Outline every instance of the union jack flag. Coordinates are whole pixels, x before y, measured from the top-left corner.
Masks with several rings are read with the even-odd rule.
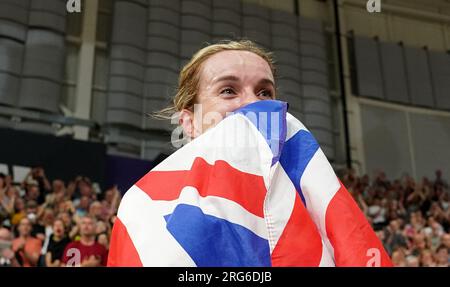
[[[381,243],[349,193],[336,176],[330,164],[313,136],[300,121],[287,112],[287,103],[279,101],[260,101],[241,108],[209,130],[177,151],[149,172],[127,191],[122,200],[114,226],[109,253],[108,266],[392,266],[391,262]]]

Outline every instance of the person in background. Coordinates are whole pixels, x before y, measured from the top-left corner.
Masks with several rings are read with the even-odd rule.
[[[45,261],[45,257],[47,250],[48,245],[52,235],[54,233],[53,228],[53,224],[55,220],[54,210],[50,208],[46,208],[41,211],[38,216],[39,218],[40,225],[44,227],[44,238],[42,239],[43,245],[42,249],[41,250],[41,255],[39,261],[39,266],[45,266],[46,262]]]
[[[395,250],[392,253],[391,257],[393,264],[394,267],[405,267],[406,265],[406,257],[405,252],[403,248],[399,248]]]
[[[96,241],[96,235],[95,231],[96,224],[95,219],[89,216],[85,216],[80,218],[79,228],[80,232],[80,240],[69,243],[64,250],[62,261],[63,266],[74,266],[89,267],[106,266],[108,252],[105,247]]]
[[[70,242],[70,239],[66,235],[65,227],[64,222],[60,219],[56,219],[53,224],[53,233],[50,238],[47,246],[45,252],[45,265],[48,267],[57,267],[61,266],[61,259],[63,256],[64,251],[66,247]],[[45,245],[43,249],[44,251]]]
[[[417,267],[421,266],[419,264],[419,259],[418,257],[413,255],[410,255],[406,257],[406,267]]]
[[[0,228],[0,267],[19,267],[20,265],[17,260],[14,252],[11,248],[12,244],[12,236],[11,232],[7,228],[1,227]]]
[[[76,207],[76,210],[75,215],[79,217],[82,217],[88,214],[90,203],[90,198],[87,196],[82,196],[79,201],[79,203]]]
[[[29,181],[26,186],[26,194],[25,199],[28,201],[34,201],[38,204],[42,204],[44,201],[42,200],[41,193],[39,189],[39,187],[36,181],[32,180],[33,181]]]
[[[442,235],[441,240],[442,244],[446,247],[448,248],[446,249],[450,249],[450,234],[446,233]]]
[[[45,239],[45,228],[40,222],[39,218],[40,210],[39,206],[36,201],[32,200],[29,200],[26,205],[26,216],[29,220],[31,224],[32,227],[31,232],[31,236],[35,237],[39,239],[40,239],[42,243]]]
[[[28,189],[29,184],[34,185],[38,186],[39,193],[37,198],[31,198],[36,201],[40,204],[42,204],[45,200],[46,195],[51,191],[51,187],[50,182],[47,178],[44,171],[43,167],[39,166],[36,167],[32,168],[29,173],[25,178],[23,183],[21,184]]]
[[[432,251],[428,249],[425,249],[421,251],[420,256],[420,266],[423,267],[435,267],[436,265],[434,260]]]
[[[39,256],[42,246],[41,240],[38,239],[31,236],[31,232],[32,226],[30,220],[27,218],[21,218],[20,222],[18,227],[19,237],[12,241],[12,249],[16,254],[17,259],[20,265],[24,267],[30,267],[37,266]]]
[[[11,218],[11,224],[14,226],[18,225],[18,224],[22,218],[26,217],[26,208],[24,199],[23,199],[20,197],[18,197],[15,201],[14,208],[14,212]]]
[[[436,263],[437,268],[438,267],[449,267],[449,254],[447,246],[441,245],[436,249],[436,254],[435,256],[437,265]]]

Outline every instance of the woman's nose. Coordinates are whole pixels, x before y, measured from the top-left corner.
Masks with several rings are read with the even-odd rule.
[[[243,106],[256,102],[260,100],[255,93],[251,92],[246,92],[243,96],[243,98],[241,102],[241,106]]]

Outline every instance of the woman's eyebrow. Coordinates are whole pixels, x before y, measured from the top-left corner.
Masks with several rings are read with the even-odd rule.
[[[259,82],[259,84],[268,84],[273,86],[274,88],[275,86],[274,82],[270,79],[268,78],[263,78],[265,79],[261,79]]]
[[[224,76],[214,79],[212,83],[214,84],[219,82],[226,81],[231,81],[238,82],[239,80],[239,78],[235,76],[231,75],[226,75],[228,76]]]
[[[233,75],[226,75],[228,76],[223,76],[215,79],[213,80],[213,84],[224,81],[228,81],[239,82],[240,80],[239,78]],[[267,78],[263,78],[257,83],[260,84],[268,84],[273,86],[274,88],[275,86],[275,85],[273,81],[271,79]]]

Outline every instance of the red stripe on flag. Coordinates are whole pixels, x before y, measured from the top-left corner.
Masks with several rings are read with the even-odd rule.
[[[116,218],[113,228],[112,232],[109,252],[107,266],[110,267],[142,267],[143,265],[132,241],[128,234],[126,228],[120,220],[119,218]]]
[[[316,226],[310,217],[305,207],[302,202],[298,193],[296,193],[294,208],[290,218],[272,253],[272,266],[310,266],[315,267],[319,266],[322,255],[322,245],[321,238]]]
[[[330,202],[326,212],[326,225],[327,235],[334,249],[334,254],[336,266],[377,266],[388,267],[393,265],[380,240],[378,238],[362,212],[347,190],[341,183],[341,187]]]
[[[154,200],[174,200],[178,198],[183,188],[187,186],[194,186],[202,197],[209,196],[216,196],[228,199],[237,203],[250,212],[260,217],[264,217],[263,206],[266,193],[266,188],[262,176],[246,173],[235,169],[226,162],[222,160],[218,160],[212,166],[202,158],[198,157],[194,160],[191,170],[185,171],[152,171],[139,180],[135,185],[145,192]]]

